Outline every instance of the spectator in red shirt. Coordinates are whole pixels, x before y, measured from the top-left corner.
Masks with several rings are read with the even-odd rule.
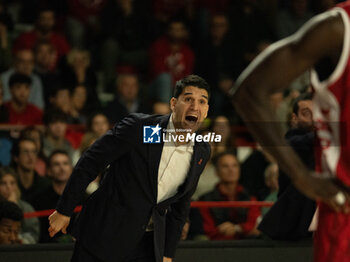
[[[31,125],[42,124],[42,111],[37,107],[29,102],[29,97],[31,86],[31,78],[26,75],[18,73],[14,73],[10,78],[9,83],[11,96],[11,100],[4,103],[4,107],[5,106],[9,114],[9,118],[8,123],[13,124]]]
[[[171,21],[170,20],[168,28],[167,35],[161,37],[153,43],[150,49],[150,67],[152,80],[154,80],[152,84],[152,94],[158,94],[157,100],[164,102],[168,101],[172,96],[172,91],[173,83],[188,75],[192,74],[195,59],[193,51],[186,42],[188,37],[188,31],[185,22],[180,19],[175,19]]]
[[[256,221],[260,214],[259,208],[253,207],[248,209],[246,208],[201,208],[200,210],[203,220],[203,227],[206,234],[211,240],[222,240],[239,239],[258,234],[256,227]],[[215,189],[211,192],[207,193],[200,198],[201,201],[246,201],[255,200],[255,198],[251,197],[238,182],[240,177],[240,166],[236,156],[232,153],[227,151],[218,154],[213,160],[217,174],[220,180]]]
[[[32,49],[38,41],[48,41],[54,46],[57,51],[58,60],[67,53],[71,49],[65,37],[58,33],[53,30],[55,23],[55,14],[53,10],[49,9],[42,9],[39,13],[35,26],[35,28],[31,31],[22,33],[15,41],[13,49],[14,52],[21,49]]]

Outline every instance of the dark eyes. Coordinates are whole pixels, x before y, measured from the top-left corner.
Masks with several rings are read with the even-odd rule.
[[[191,101],[193,99],[189,97],[186,97],[185,100],[187,102]],[[202,104],[206,104],[206,101],[204,100],[200,100],[199,103]]]

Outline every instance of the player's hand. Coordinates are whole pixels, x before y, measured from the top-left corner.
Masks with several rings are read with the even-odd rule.
[[[48,230],[49,232],[50,237],[52,237],[57,233],[60,231],[62,231],[62,233],[66,234],[67,232],[66,230],[68,226],[70,221],[70,217],[63,215],[55,211],[48,217],[50,226]]]
[[[163,257],[163,262],[172,262],[172,258],[167,257]]]
[[[341,182],[331,178],[321,178],[317,177],[313,172],[311,175],[306,175],[294,182],[296,188],[300,190],[303,194],[312,199],[326,203],[328,205],[337,212],[341,212],[348,213],[349,211],[350,198],[350,194],[349,190],[345,188],[345,186],[341,184]],[[336,199],[336,195],[340,192],[343,193],[345,197],[345,204],[339,204]]]

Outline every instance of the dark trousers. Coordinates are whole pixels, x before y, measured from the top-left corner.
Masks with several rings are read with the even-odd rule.
[[[146,232],[142,239],[126,258],[121,261],[125,262],[155,262],[154,251],[153,236],[153,232]],[[78,242],[76,242],[71,260],[71,262],[106,262],[101,260],[92,254]]]

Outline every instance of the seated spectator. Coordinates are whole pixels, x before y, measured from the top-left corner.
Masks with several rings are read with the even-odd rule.
[[[214,156],[219,153],[230,150],[233,151],[234,149],[234,139],[233,134],[231,130],[231,125],[229,119],[224,116],[221,115],[214,117],[211,124],[209,128],[210,131],[215,133],[221,135],[221,141],[216,143],[212,143],[211,146],[212,152],[211,150],[212,156]]]
[[[270,1],[249,1],[244,0],[242,1],[230,1],[230,6],[226,16],[230,19],[230,32],[235,40],[232,43],[232,49],[235,53],[235,59],[239,68],[238,73],[242,72],[247,65],[258,55],[261,48],[259,45],[263,42],[270,42],[275,39],[274,31],[275,23],[274,25],[273,12],[274,6],[278,2]]]
[[[213,132],[217,134],[221,135],[221,142],[210,143],[211,149],[211,156],[214,157],[219,153],[229,151],[233,151],[233,141],[231,133],[231,126],[229,120],[224,116],[216,116],[211,122],[208,132]],[[212,161],[209,161],[206,166],[200,178],[195,192],[191,199],[197,200],[200,196],[213,190],[218,182],[219,180],[214,167]]]
[[[74,154],[74,150],[71,144],[65,137],[66,132],[67,128],[67,115],[63,112],[57,109],[53,109],[47,111],[44,116],[44,122],[46,130],[46,133],[44,137],[44,143],[43,150],[45,157],[49,157],[52,152],[59,149],[67,152],[72,160]]]
[[[4,245],[21,244],[21,241],[19,237],[19,233],[21,229],[21,222],[23,218],[23,213],[19,207],[14,203],[7,201],[2,200],[0,203],[0,245]]]
[[[204,39],[197,43],[198,48],[196,48],[196,59],[195,70],[198,75],[206,76],[206,79],[212,88],[212,91],[210,104],[212,105],[210,112],[214,116],[221,114],[232,115],[235,111],[228,98],[228,93],[233,84],[234,80],[237,76],[239,72],[239,65],[234,53],[235,51],[232,42],[232,38],[229,32],[229,21],[227,16],[223,14],[216,14],[211,16],[210,31],[210,35],[208,39]]]
[[[3,99],[3,95],[4,95],[2,83],[0,81],[0,123],[4,123],[8,122],[9,117],[9,113],[5,106],[4,107]]]
[[[248,237],[256,234],[256,221],[260,214],[260,210],[256,207],[248,208],[201,208],[200,210],[202,215],[204,231],[211,240],[223,240],[247,238]],[[222,152],[215,157],[214,162],[217,174],[220,180],[215,189],[199,198],[202,201],[246,201],[255,200],[255,198],[250,196],[240,184],[238,183],[240,175],[240,168],[239,163],[235,155],[229,152]]]
[[[65,113],[67,118],[67,123],[72,124],[86,124],[86,109],[87,105],[86,98],[86,90],[85,86],[81,85],[76,86],[75,88],[71,89],[66,85],[60,84],[62,83],[57,83],[50,93],[49,97],[50,109],[59,110]]]
[[[56,71],[56,66],[57,54],[55,49],[51,43],[47,41],[40,41],[35,45],[34,50],[35,64],[34,73],[40,77],[43,87],[43,93],[45,105],[48,105],[48,100],[50,92],[55,85],[59,80],[59,75],[57,69]]]
[[[262,201],[273,202],[277,201],[277,199],[279,187],[278,181],[279,171],[278,165],[275,163],[271,163],[265,170],[264,175],[265,179],[265,183],[268,189],[269,190],[264,190],[259,194],[258,198],[262,200]],[[261,210],[261,215],[263,216],[267,213],[270,208],[268,207],[263,207]]]
[[[55,209],[58,201],[72,172],[72,164],[69,156],[66,151],[60,150],[54,150],[48,159],[48,163],[47,176],[51,178],[51,185],[36,198],[33,205],[36,210],[40,210]],[[58,234],[53,238],[50,237],[48,232],[49,224],[47,217],[41,217],[40,220],[40,226],[41,230],[40,237],[40,243],[53,242],[72,242],[72,238],[70,235]]]
[[[0,75],[4,90],[4,101],[7,101],[11,99],[9,84],[10,77],[15,73],[18,73],[26,75],[31,78],[31,89],[29,98],[29,102],[35,105],[41,109],[45,108],[44,107],[43,90],[42,83],[39,77],[33,72],[34,68],[34,56],[32,51],[28,49],[21,49],[16,52],[14,60],[14,66]]]
[[[264,172],[268,165],[276,161],[260,146],[257,146],[244,161],[241,166],[241,172],[240,183],[251,195],[257,196],[261,190],[266,190],[264,175]]]
[[[104,76],[105,87],[109,90],[113,90],[114,86],[116,68],[127,65],[130,66],[140,73],[147,71],[148,57],[148,53],[147,52],[149,45],[153,39],[155,29],[151,21],[151,14],[145,10],[142,1],[128,1],[112,0],[107,3],[100,16],[101,25],[101,29],[104,41],[102,44],[100,56],[100,61]],[[150,4],[146,4],[147,8]]]
[[[12,23],[10,16],[7,16],[9,15],[5,13],[4,3],[0,3],[0,34],[0,72],[2,72],[6,70],[10,67],[12,63],[11,40],[11,33],[8,31],[11,31]]]
[[[98,137],[100,137],[106,133],[110,128],[110,123],[107,118],[106,115],[100,112],[96,112],[89,117],[87,125],[88,131],[89,132],[94,134]]]
[[[293,0],[288,2],[288,8],[285,10],[281,10],[277,15],[276,27],[276,32],[278,39],[281,39],[289,36],[295,32],[306,22],[314,15],[309,11],[308,6],[309,1],[305,0]]]
[[[42,124],[42,111],[37,107],[29,102],[29,97],[31,90],[31,78],[26,75],[18,73],[15,73],[10,77],[9,84],[11,96],[11,100],[7,101],[4,105],[9,113],[9,118],[8,123],[11,124],[34,125]]]
[[[87,120],[86,108],[88,107],[87,102],[87,91],[85,86],[83,85],[76,85],[72,91],[71,98],[71,105],[70,116],[71,120],[70,123],[75,124],[86,124]]]
[[[0,197],[1,197],[18,205],[23,212],[35,212],[34,208],[28,203],[20,199],[20,193],[17,180],[17,175],[13,169],[8,167],[0,168]],[[21,231],[19,236],[23,244],[34,244],[38,242],[39,238],[39,222],[38,218],[34,217],[23,220]]]
[[[20,137],[23,138],[27,138],[31,139],[36,143],[36,147],[38,150],[38,155],[35,167],[35,171],[41,176],[45,176],[46,174],[46,158],[43,153],[43,135],[41,131],[37,128],[33,126],[29,126],[21,131]]]
[[[12,142],[7,132],[5,134],[1,133],[0,138],[0,166],[5,166],[10,164],[11,160],[11,152]],[[3,101],[3,91],[2,84],[0,81],[0,124],[3,123],[7,123],[9,118],[9,114],[7,108],[4,106]]]
[[[57,58],[58,60],[63,56],[67,54],[70,48],[66,38],[62,35],[54,31],[55,21],[55,14],[53,10],[49,9],[43,9],[39,11],[37,19],[35,25],[35,27],[32,31],[23,33],[15,40],[14,44],[13,51],[16,52],[21,49],[33,49],[37,42],[42,41],[47,41],[51,43],[55,48],[57,52]]]
[[[19,188],[21,192],[21,199],[32,204],[32,201],[35,199],[36,195],[40,193],[47,188],[48,184],[48,180],[45,178],[39,176],[35,170],[35,167],[38,155],[38,150],[35,143],[32,139],[26,138],[21,138],[15,142],[12,149],[12,154],[15,170],[18,175],[19,179]]]
[[[188,75],[192,74],[194,65],[194,53],[187,43],[188,31],[185,22],[180,19],[175,19],[169,22],[167,34],[155,41],[150,48],[150,69],[152,82],[151,86],[152,96],[156,95],[156,100],[163,102],[168,102],[173,93],[173,84],[180,79]]]
[[[85,48],[89,47],[94,44],[94,32],[98,30],[99,26],[99,21],[98,16],[102,9],[106,4],[109,0],[89,1],[74,0],[70,1],[67,1],[68,9],[68,14],[65,23],[65,34],[73,47],[78,48]]]
[[[52,89],[49,95],[49,109],[61,110],[63,112],[68,116],[70,114],[71,108],[71,97],[70,88],[65,85],[61,83],[56,83],[54,87]]]
[[[139,90],[139,81],[137,75],[133,74],[123,74],[118,76],[116,83],[116,95],[114,100],[108,104],[105,109],[105,113],[109,119],[110,123],[115,123],[119,121],[129,114],[137,112],[147,113],[148,109],[148,106],[144,104],[143,100],[138,98]]]
[[[97,76],[95,72],[91,66],[91,61],[90,54],[87,50],[73,49],[67,54],[67,60],[66,58],[67,65],[63,68],[62,73],[62,77],[64,80],[64,84],[70,87],[80,86],[81,85],[85,86],[87,93],[87,106],[86,110],[90,111],[95,110],[100,107],[100,104],[96,90],[97,84]]]

